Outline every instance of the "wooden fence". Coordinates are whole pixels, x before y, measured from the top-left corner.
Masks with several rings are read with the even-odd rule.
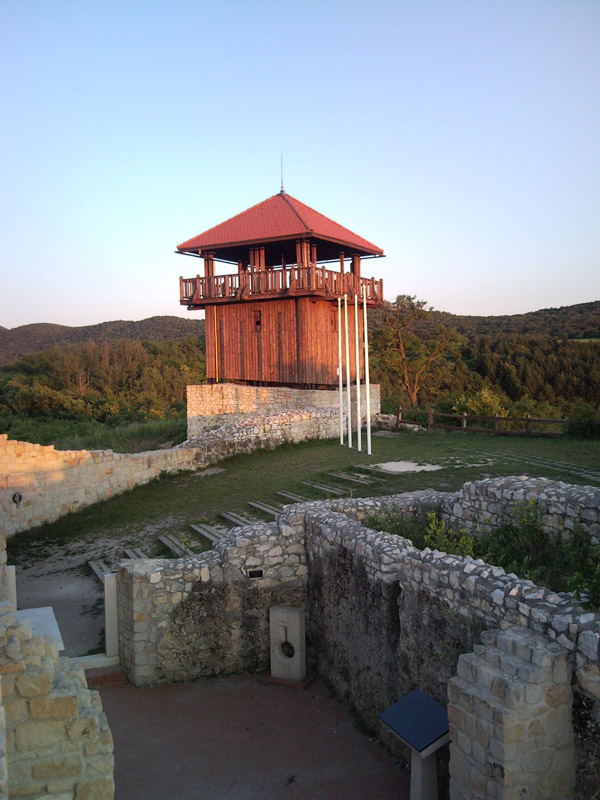
[[[482,416],[468,415],[465,411],[461,414],[453,414],[437,412],[433,409],[426,410],[408,409],[404,410],[398,405],[397,422],[399,428],[401,421],[416,422],[413,417],[423,416],[427,418],[427,430],[430,431],[435,428],[449,430],[459,430],[463,434],[474,432],[489,433],[493,435],[559,436],[565,431],[534,430],[534,425],[568,425],[569,419],[552,419],[534,418],[528,414],[524,417],[502,417],[497,414],[490,416]],[[488,423],[488,427],[477,427],[469,426],[468,422]],[[436,418],[444,420],[453,420],[455,423],[445,424],[435,422]],[[408,419],[402,417],[403,411],[408,415]]]

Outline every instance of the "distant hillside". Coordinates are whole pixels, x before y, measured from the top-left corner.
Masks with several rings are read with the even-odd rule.
[[[7,329],[0,326],[0,365],[11,363],[24,355],[40,352],[51,346],[67,344],[83,344],[89,341],[98,343],[123,339],[158,342],[182,339],[192,336],[204,337],[204,320],[188,319],[172,316],[156,316],[140,321],[112,321],[89,326],[73,327],[47,323],[38,323]]]
[[[416,329],[429,328],[432,324],[441,323],[446,327],[453,328],[466,337],[514,335],[525,336],[545,336],[555,339],[600,339],[600,300],[576,305],[545,309],[516,315],[479,316],[456,315],[442,311],[434,311],[415,324]],[[383,325],[384,311],[375,310],[370,314],[370,330],[375,331]]]
[[[499,334],[541,335],[564,339],[591,339],[600,337],[600,301],[591,302],[556,308],[549,308],[523,314],[495,316],[470,316],[454,315],[444,312],[435,312],[444,323],[456,328],[458,332],[465,336]]]

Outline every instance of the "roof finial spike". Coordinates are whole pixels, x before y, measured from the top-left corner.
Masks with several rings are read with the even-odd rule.
[[[283,155],[281,154],[280,153],[281,171],[281,191],[283,194],[284,190],[283,171]]]

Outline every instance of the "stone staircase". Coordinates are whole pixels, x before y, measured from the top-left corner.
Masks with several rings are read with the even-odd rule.
[[[565,648],[541,634],[516,626],[505,631],[486,631],[481,636],[483,644],[475,646],[473,652],[459,656],[457,676],[449,681],[449,696],[451,800],[515,800],[525,798],[540,800],[571,800],[574,791],[575,757],[571,719],[570,666]]]

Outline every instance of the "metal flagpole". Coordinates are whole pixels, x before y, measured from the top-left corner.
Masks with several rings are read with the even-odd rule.
[[[342,329],[341,306],[341,299],[339,296],[337,300],[338,304],[338,373],[339,395],[339,418],[340,440],[340,444],[344,445],[344,432],[343,409],[343,379],[342,374],[343,370],[342,353]]]
[[[364,338],[365,383],[366,395],[367,438],[367,454],[372,455],[371,444],[371,419],[370,396],[369,356],[368,341],[367,314],[366,291],[366,286],[363,286],[363,316]]]
[[[349,346],[348,325],[348,317],[347,294],[344,294],[344,305],[345,327],[345,346],[346,368],[347,409],[347,420],[348,442],[348,447],[352,448],[352,432],[351,407],[350,367]]]
[[[357,450],[360,452],[362,448],[361,433],[361,409],[360,386],[360,352],[359,343],[358,320],[358,295],[355,294],[354,314],[355,322],[355,347],[356,369],[356,406],[357,428]]]

